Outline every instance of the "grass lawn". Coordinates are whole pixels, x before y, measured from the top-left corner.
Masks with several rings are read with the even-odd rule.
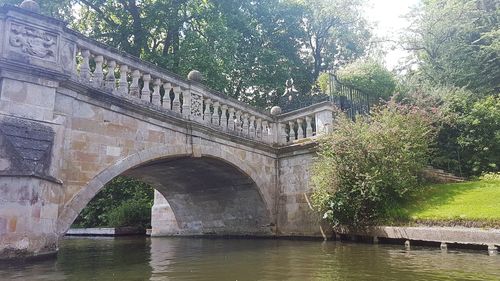
[[[394,221],[405,222],[413,222],[434,225],[456,225],[471,226],[500,227],[500,177],[461,183],[431,185],[425,188],[408,203],[392,210],[390,215]]]

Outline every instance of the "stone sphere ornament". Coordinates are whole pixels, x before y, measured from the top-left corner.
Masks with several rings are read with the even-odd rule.
[[[196,70],[193,70],[189,72],[188,76],[188,80],[194,81],[197,82],[202,82],[203,78],[202,73]]]
[[[274,116],[278,115],[282,113],[282,109],[278,106],[273,106],[270,111],[271,115],[276,115]]]
[[[24,0],[19,6],[19,7],[36,13],[40,13],[40,7],[38,3],[32,0]]]

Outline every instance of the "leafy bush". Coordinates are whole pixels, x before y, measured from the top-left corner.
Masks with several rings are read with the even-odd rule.
[[[443,169],[465,177],[478,176],[486,172],[497,172],[500,168],[500,95],[481,96],[462,88],[450,87],[439,87],[419,84],[400,97],[401,101],[409,105],[422,106],[426,111],[435,113],[434,123],[438,129],[436,146],[431,164],[435,167]]]
[[[431,143],[434,135],[430,116],[419,108],[403,106],[391,102],[386,105],[376,109],[371,117],[358,117],[355,122],[347,118],[342,113],[337,116],[334,131],[320,139],[319,155],[312,171],[312,178],[314,189],[312,199],[314,204],[334,226],[341,225],[359,226],[373,223],[384,215],[385,211],[404,196],[420,186],[419,172],[428,164]]]
[[[393,74],[389,71],[380,63],[371,59],[366,60],[359,60],[345,67],[337,72],[337,75],[340,82],[346,85],[362,91],[373,97],[378,97],[386,99],[393,95],[396,88],[396,81]]]
[[[130,200],[124,202],[116,208],[109,212],[108,217],[109,225],[113,227],[118,227],[131,226],[144,228],[144,229],[150,226],[151,216],[151,206],[140,201],[134,200]]]
[[[466,100],[464,106],[452,112],[455,122],[450,125],[450,130],[455,130],[457,135],[455,143],[458,147],[459,155],[460,172],[466,176],[477,176],[485,172],[495,172],[499,171],[500,165],[500,95],[495,96],[489,96],[475,100],[473,99]],[[442,153],[448,153],[445,149]]]

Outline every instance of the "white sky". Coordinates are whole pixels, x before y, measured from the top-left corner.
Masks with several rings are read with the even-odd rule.
[[[365,12],[368,19],[377,24],[374,29],[375,36],[396,40],[399,38],[399,34],[408,24],[407,20],[401,17],[410,12],[410,8],[420,3],[420,0],[368,0],[368,5]],[[393,50],[387,48],[387,54],[385,58],[386,66],[390,69],[392,69],[399,63],[397,62],[408,54],[404,51],[397,48]]]

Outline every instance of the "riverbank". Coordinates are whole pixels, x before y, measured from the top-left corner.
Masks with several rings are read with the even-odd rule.
[[[360,229],[338,228],[335,231],[337,239],[346,239],[356,241],[372,241],[377,242],[381,240],[404,243],[408,246],[412,244],[428,244],[446,248],[450,245],[460,248],[475,246],[487,249],[491,253],[496,253],[500,244],[500,176],[488,176],[479,180],[466,182],[430,185],[413,196],[405,203],[390,210],[388,218],[383,223],[387,226],[377,226]]]
[[[407,203],[396,207],[390,212],[389,217],[385,224],[395,226],[432,226],[453,227],[500,228],[500,176],[489,176],[479,180],[459,183],[435,184],[427,187],[408,199]]]
[[[433,245],[446,250],[449,246],[459,248],[484,248],[491,254],[496,254],[500,246],[500,229],[486,229],[458,227],[423,227],[425,226],[414,227],[375,226],[356,230],[345,228],[340,228],[336,230],[336,239],[348,239],[352,241],[369,241],[377,243],[381,240],[388,242],[397,242],[404,243],[407,248],[413,244],[418,245]]]

